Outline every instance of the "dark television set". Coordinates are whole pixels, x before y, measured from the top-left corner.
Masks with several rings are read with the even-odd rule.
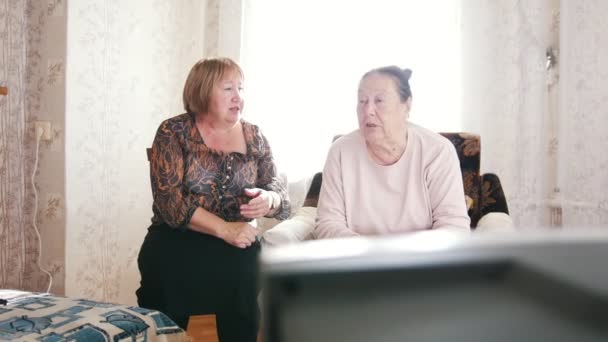
[[[261,261],[261,282],[263,290],[263,311],[265,342],[384,341],[449,341],[453,342],[490,341],[608,341],[608,233],[562,232],[464,236],[438,232],[426,232],[405,236],[315,241],[263,250]]]

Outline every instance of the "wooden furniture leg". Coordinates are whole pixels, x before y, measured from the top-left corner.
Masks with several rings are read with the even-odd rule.
[[[193,342],[220,342],[217,333],[217,326],[216,319],[215,315],[209,315],[190,316],[188,324],[186,333],[191,337]]]

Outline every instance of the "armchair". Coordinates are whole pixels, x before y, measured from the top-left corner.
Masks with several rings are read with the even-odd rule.
[[[462,132],[458,133],[439,133],[448,139],[455,146],[460,162],[465,193],[467,197],[468,213],[471,219],[471,227],[475,229],[481,217],[492,212],[501,212],[507,214],[509,213],[505,196],[499,179],[497,175],[490,173],[480,175],[480,135]]]
[[[510,229],[512,225],[510,221],[508,207],[500,181],[497,175],[490,173],[480,175],[480,135],[460,132],[458,133],[440,133],[454,145],[459,159],[462,173],[464,189],[472,228],[476,228],[482,217],[490,213],[501,213],[501,215],[490,215],[486,216],[483,225],[486,230],[490,229],[494,225],[505,226],[505,222]],[[283,222],[263,233],[263,239],[267,244],[274,245],[300,241],[309,239],[314,226],[314,220],[322,179],[322,173],[318,172],[313,177],[309,188],[301,208],[292,208],[296,211],[291,219]]]

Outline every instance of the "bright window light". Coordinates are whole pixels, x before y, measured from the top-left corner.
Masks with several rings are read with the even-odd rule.
[[[333,136],[350,132],[357,128],[356,107],[356,95],[359,80],[363,73],[375,67],[394,65],[413,70],[411,84],[413,95],[413,105],[409,120],[435,131],[461,131],[460,80],[460,33],[458,0],[372,0],[368,1],[290,0],[245,0],[241,62],[244,68],[246,93],[245,118],[258,125],[269,139],[280,171],[286,173],[289,181],[294,181],[321,171]]]

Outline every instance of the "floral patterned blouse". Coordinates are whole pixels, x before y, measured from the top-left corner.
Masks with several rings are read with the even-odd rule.
[[[247,149],[246,154],[235,152],[226,153],[211,149],[205,143],[195,125],[194,114],[185,113],[166,120],[160,125],[153,143],[150,161],[151,182],[153,195],[153,224],[165,223],[174,228],[186,229],[196,208],[201,207],[225,220],[230,222],[251,220],[240,215],[240,205],[247,202],[248,198],[244,193],[245,188],[259,188],[275,192],[281,197],[281,205],[272,216],[281,220],[288,218],[290,214],[290,203],[284,186],[278,177],[269,144],[257,126],[241,120]]]

